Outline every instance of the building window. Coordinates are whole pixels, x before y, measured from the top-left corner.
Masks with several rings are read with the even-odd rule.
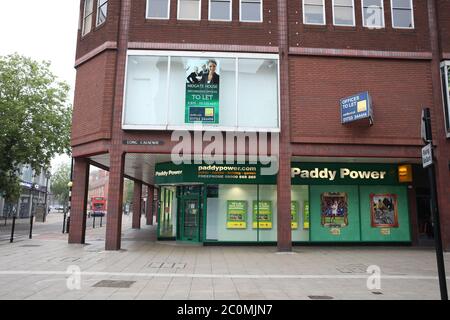
[[[178,0],[178,19],[183,20],[200,20],[201,18],[201,0]]]
[[[385,24],[384,23],[384,7],[383,0],[362,0],[363,2],[362,11],[363,9],[363,26],[369,28],[384,28]]]
[[[445,118],[446,135],[448,139],[450,136],[450,103],[450,61],[445,61],[441,63],[441,75],[443,95],[444,114]]]
[[[410,29],[414,28],[414,24],[413,5],[412,0],[391,0],[392,20],[392,24],[393,28],[401,28]]]
[[[263,7],[262,0],[240,0],[240,21],[247,22],[262,22],[263,20]]]
[[[226,21],[231,21],[232,17],[232,0],[209,0],[209,20]]]
[[[355,26],[355,17],[354,4],[354,0],[333,0],[333,21],[334,25],[339,26]]]
[[[147,0],[147,9],[146,18],[149,19],[169,19],[170,13],[170,0]]]
[[[303,23],[306,24],[324,25],[326,20],[325,15],[325,5],[324,0],[304,0],[303,3]]]
[[[82,32],[82,36],[83,36],[90,32],[92,27],[93,7],[93,0],[85,0],[84,7],[83,17]]]
[[[106,21],[107,15],[108,4],[108,0],[98,0],[97,17],[96,25],[98,26],[102,24]]]

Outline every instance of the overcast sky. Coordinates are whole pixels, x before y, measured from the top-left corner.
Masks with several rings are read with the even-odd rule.
[[[16,52],[30,57],[36,60],[46,60],[51,62],[53,72],[61,79],[67,82],[71,88],[71,98],[72,100],[75,81],[75,74],[74,65],[79,9],[79,0],[16,0],[12,1],[0,0],[0,55],[6,55]],[[53,161],[53,166],[62,161],[67,161],[67,157],[59,157]]]

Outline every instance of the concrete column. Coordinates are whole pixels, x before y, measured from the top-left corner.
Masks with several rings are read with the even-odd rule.
[[[141,209],[142,189],[142,183],[140,182],[136,182],[135,180],[134,185],[133,206],[132,224],[132,228],[135,229],[140,229],[141,225]]]
[[[155,190],[153,186],[148,186],[147,206],[146,223],[148,225],[153,225],[154,205],[154,200],[153,202],[154,196],[154,190]]]
[[[86,217],[87,201],[89,177],[89,160],[84,158],[74,158],[73,176],[72,199],[70,217],[69,242],[71,244],[85,244],[86,222]]]
[[[110,167],[109,184],[108,197],[107,218],[106,237],[105,250],[120,250],[121,248],[122,215],[123,193],[125,154],[120,152],[110,154]]]

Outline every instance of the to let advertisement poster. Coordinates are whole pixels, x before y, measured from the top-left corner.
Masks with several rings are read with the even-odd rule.
[[[193,124],[197,123],[202,124],[219,124],[219,107],[220,85],[220,64],[219,60],[211,59],[192,59],[188,61],[186,68],[186,92],[185,123],[189,124]]]
[[[248,205],[247,201],[229,200],[227,203],[227,229],[247,229],[247,217]]]
[[[291,229],[294,230],[298,229],[298,219],[299,205],[297,201],[292,201],[291,204]]]
[[[258,201],[253,201],[253,228],[255,229],[259,228],[260,229],[272,229],[273,214],[272,207],[272,202],[270,201],[259,201],[259,209],[258,206]]]

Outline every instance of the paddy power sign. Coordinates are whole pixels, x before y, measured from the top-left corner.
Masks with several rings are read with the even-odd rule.
[[[207,60],[203,59],[193,59],[188,61],[186,68],[186,94],[185,119],[185,123],[215,124],[219,124],[219,105],[220,83],[220,68],[218,60],[211,59]]]

